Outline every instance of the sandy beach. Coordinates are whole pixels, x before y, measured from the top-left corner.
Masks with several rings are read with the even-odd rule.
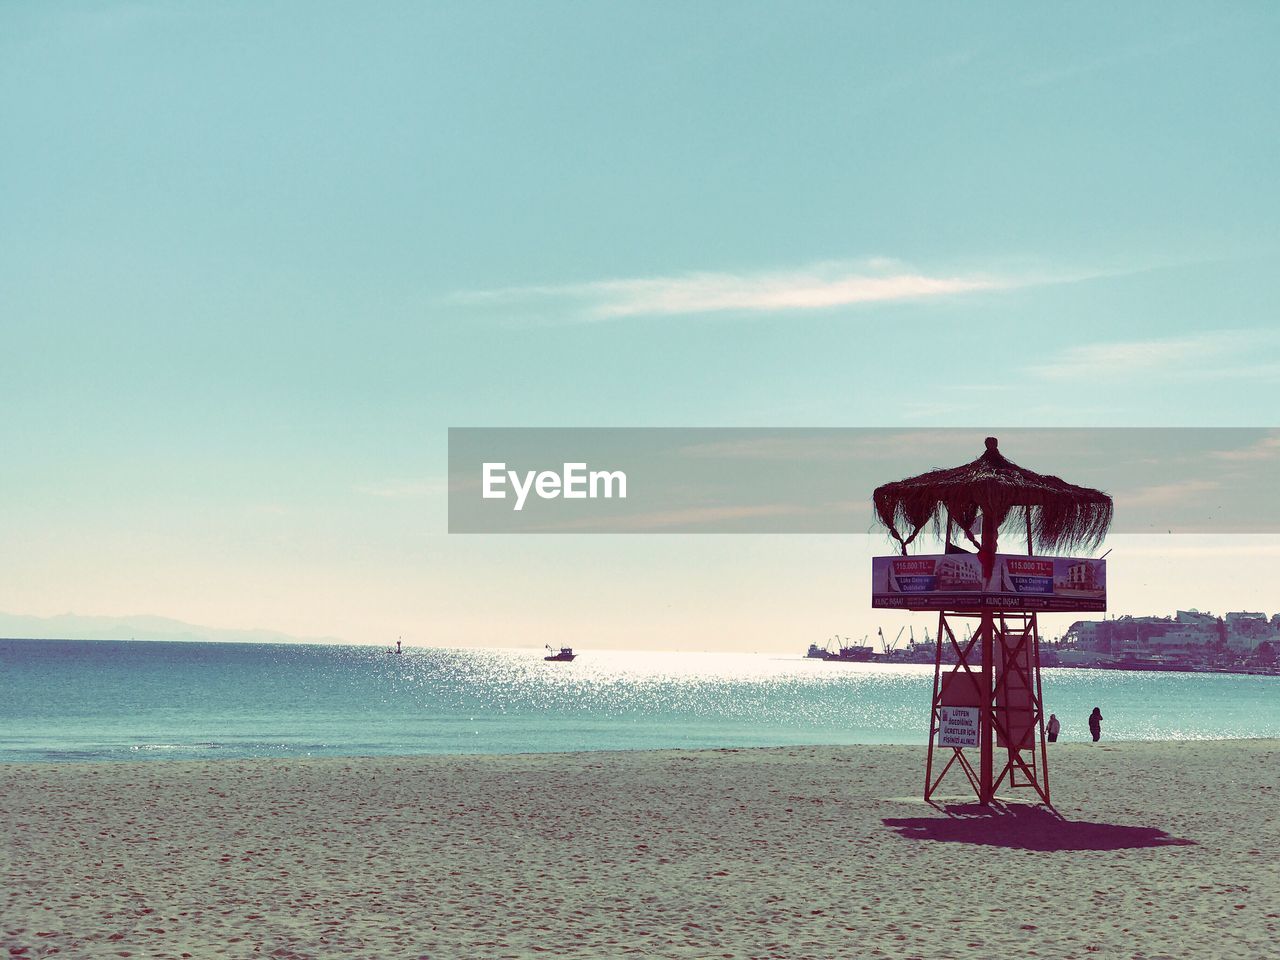
[[[972,805],[936,809],[920,801],[924,748],[877,746],[471,757],[0,765],[0,804],[4,816],[2,949],[18,957],[572,957],[826,958],[830,957],[1255,958],[1272,955],[1280,925],[1279,808],[1280,741],[1057,744],[1050,777],[1059,816],[1016,802],[984,816]]]

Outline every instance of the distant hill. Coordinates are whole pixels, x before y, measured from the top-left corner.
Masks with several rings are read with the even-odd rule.
[[[257,629],[227,629],[203,626],[163,617],[148,615],[118,617],[62,615],[47,618],[0,613],[0,637],[28,639],[54,639],[153,640],[267,643],[335,643],[344,641],[334,637],[298,637],[274,631]]]

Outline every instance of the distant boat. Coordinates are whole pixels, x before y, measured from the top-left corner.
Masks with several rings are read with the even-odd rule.
[[[558,652],[551,652],[543,658],[545,661],[560,662],[570,662],[574,660],[576,655],[571,647],[561,647]],[[551,647],[547,645],[546,650],[552,651]]]
[[[874,648],[867,645],[851,645],[839,642],[840,638],[836,636],[837,652],[833,652],[827,647],[820,647],[815,643],[811,643],[806,654],[806,658],[821,659],[825,661],[854,662],[868,662],[874,659]]]
[[[847,646],[842,645],[837,653],[828,653],[824,659],[831,661],[852,662],[871,662],[874,658],[875,652],[873,647],[864,645]]]

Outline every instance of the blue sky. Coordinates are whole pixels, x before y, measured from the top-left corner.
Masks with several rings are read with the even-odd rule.
[[[592,542],[458,541],[442,534],[447,426],[844,426],[1273,425],[1280,377],[1277,50],[1280,13],[1271,3],[1031,6],[1024,4],[252,4],[70,3],[0,7],[0,317],[4,530],[0,609],[30,614],[134,612],[375,640],[395,632],[430,642],[497,643],[499,634],[686,638],[695,620],[766,645],[786,626],[743,613],[736,583],[769,579],[783,553],[803,570],[806,548],[776,538]],[[849,560],[855,594],[818,597],[787,581],[768,596],[770,609],[813,608],[833,624],[864,617],[861,567]],[[663,620],[652,611],[697,571],[702,596]],[[838,548],[823,544],[809,563],[839,566]],[[1199,605],[1229,601],[1220,584]]]

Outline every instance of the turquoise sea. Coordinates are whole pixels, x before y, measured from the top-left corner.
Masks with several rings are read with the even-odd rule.
[[[42,761],[539,752],[805,744],[920,743],[926,741],[932,666],[829,663],[777,655],[583,651],[573,663],[546,663],[540,650],[409,649],[399,657],[374,647],[119,641],[0,640],[0,761]],[[1047,669],[1042,677],[1047,708],[1063,721],[1062,741],[1087,740],[1086,716],[1098,704],[1105,718],[1104,739],[1197,739],[1280,736],[1280,678],[1238,675]]]

